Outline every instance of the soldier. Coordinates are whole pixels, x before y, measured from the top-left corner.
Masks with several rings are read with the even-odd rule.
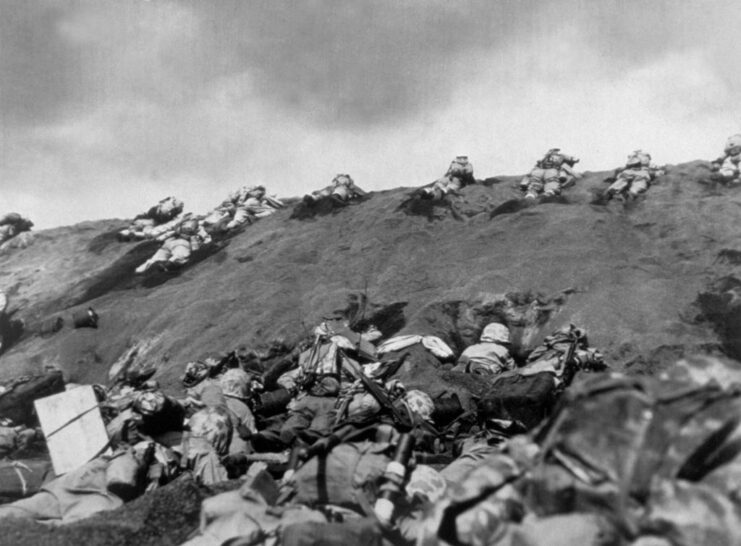
[[[473,167],[466,155],[458,155],[451,163],[446,174],[431,185],[425,187],[420,190],[420,196],[424,198],[441,199],[449,193],[456,193],[464,186],[475,183],[475,179],[473,175]]]
[[[172,229],[181,220],[179,216],[182,212],[184,207],[184,203],[173,196],[169,196],[159,201],[157,205],[152,206],[146,213],[139,214],[128,228],[120,231],[118,237],[122,241],[128,241],[134,239],[138,240],[155,238],[164,233]]]
[[[300,393],[288,404],[289,415],[278,431],[263,430],[252,437],[253,445],[259,452],[269,445],[272,450],[294,445],[297,440],[310,444],[329,433],[338,420],[338,408],[342,422],[345,410],[353,417],[380,410],[379,406],[362,397],[362,392],[351,392],[353,383],[357,378],[351,376],[348,367],[358,366],[359,362],[371,360],[375,354],[375,348],[370,341],[372,334],[354,332],[351,328],[347,313],[341,310],[332,310],[324,314],[322,323],[314,329],[314,343],[298,355],[298,371],[285,373],[279,382],[288,374],[294,375],[291,386]],[[343,408],[337,398],[346,393],[349,404]]]
[[[255,186],[244,186],[229,195],[225,201],[204,218],[203,223],[209,229],[217,225],[224,225],[225,230],[229,230],[249,222],[250,223],[256,219],[268,216],[284,206],[280,200],[272,196],[267,196],[265,187],[261,185]]]
[[[0,217],[0,244],[25,231],[29,231],[33,226],[33,222],[17,213],[12,212]]]
[[[619,194],[623,199],[635,199],[640,194],[645,192],[656,177],[664,174],[664,171],[654,164],[651,163],[651,155],[639,149],[634,151],[628,158],[625,166],[615,170],[616,177],[606,193],[607,201]]]
[[[523,375],[530,375],[544,371],[554,374],[558,382],[564,382],[568,384],[577,370],[602,370],[606,368],[603,356],[599,351],[589,345],[586,331],[572,324],[568,324],[560,328],[543,340],[542,344],[534,349],[528,356],[526,365],[517,371]]]
[[[304,198],[304,202],[311,203],[325,197],[330,197],[343,203],[358,198],[364,197],[368,194],[357,186],[349,174],[338,174],[332,181],[331,185],[307,195]]]
[[[248,404],[251,394],[251,376],[240,368],[231,368],[219,377],[220,386],[225,399],[225,404],[232,420],[233,434],[229,449],[230,454],[244,452],[250,449],[247,439],[256,432],[255,419]]]
[[[520,189],[524,192],[527,199],[536,199],[541,193],[545,196],[552,196],[559,195],[564,187],[571,185],[575,179],[581,178],[580,174],[573,170],[573,167],[580,159],[561,153],[559,148],[553,148],[548,151],[542,159],[537,162],[535,168],[520,182]]]
[[[161,236],[164,240],[162,247],[148,260],[136,269],[136,273],[143,273],[157,263],[164,268],[171,266],[181,266],[186,264],[194,251],[211,242],[211,237],[203,228],[198,220],[194,218],[187,218],[176,229]]]
[[[515,364],[509,350],[510,340],[510,332],[506,325],[499,323],[490,323],[483,330],[480,339],[480,343],[471,346],[464,350],[453,370],[481,375],[495,375],[515,368]]]
[[[724,182],[729,183],[739,183],[739,164],[741,161],[741,134],[736,134],[728,138],[724,150],[724,155],[711,163],[713,167]]]
[[[233,214],[233,218],[226,226],[227,229],[231,229],[240,225],[248,221],[252,221],[257,218],[262,218],[272,214],[284,206],[282,202],[276,198],[267,195],[265,187],[261,185],[251,187],[243,187],[230,195],[229,201],[236,209]]]

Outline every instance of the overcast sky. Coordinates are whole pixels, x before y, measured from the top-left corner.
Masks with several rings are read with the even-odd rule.
[[[737,107],[741,90],[739,65],[741,5],[738,1],[646,0],[320,1],[176,0],[0,0],[0,213],[13,210],[29,216],[41,228],[100,218],[131,217],[170,193],[184,200],[188,211],[205,212],[242,184],[262,183],[278,196],[295,196],[326,185],[336,173],[347,172],[366,190],[427,184],[444,173],[452,156],[468,153],[478,177],[525,173],[550,146],[580,157],[582,170],[607,170],[619,165],[633,148],[645,148],[660,164],[718,157],[728,136],[741,130]]]

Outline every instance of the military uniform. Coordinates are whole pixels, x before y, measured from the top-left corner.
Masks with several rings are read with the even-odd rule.
[[[646,191],[655,177],[664,173],[657,165],[651,163],[651,155],[641,150],[635,150],[628,158],[625,167],[616,170],[617,178],[607,190],[607,196],[610,198],[618,194],[628,195],[633,198]]]
[[[169,196],[159,201],[158,204],[152,207],[145,213],[138,215],[129,227],[119,232],[119,239],[123,240],[138,239],[153,239],[173,229],[183,219],[179,217],[184,207],[184,203],[173,196]]]
[[[227,221],[225,228],[228,230],[252,221],[256,218],[260,218],[270,215],[283,206],[282,202],[277,198],[266,195],[266,190],[264,186],[244,186],[231,193],[225,201],[204,218],[203,223],[207,228]]]
[[[522,181],[520,185],[521,189],[526,192],[526,198],[536,198],[541,192],[546,196],[559,195],[564,184],[580,176],[572,169],[573,165],[579,161],[577,158],[562,153],[556,148],[548,151],[544,157],[536,163],[535,167]]]
[[[179,266],[185,265],[193,252],[199,249],[204,245],[210,243],[212,239],[208,233],[204,230],[199,221],[192,219],[184,222],[172,233],[167,237],[162,246],[150,259],[136,269],[136,273],[142,273],[146,271],[153,265],[157,263]]]
[[[348,201],[355,198],[367,195],[367,193],[354,184],[353,179],[347,174],[338,174],[332,181],[331,185],[323,189],[306,196],[304,200],[317,200],[324,197],[334,197],[343,201]]]
[[[466,348],[459,358],[457,363],[453,370],[481,375],[495,375],[515,368],[515,363],[509,351],[509,330],[505,325],[498,323],[491,323],[485,327],[481,335],[479,343]]]
[[[467,156],[457,156],[451,163],[448,170],[444,176],[436,181],[430,186],[423,189],[424,192],[436,199],[440,199],[449,193],[458,191],[464,186],[475,182],[473,174],[473,166],[468,160]]]
[[[728,138],[724,150],[724,156],[712,163],[718,166],[718,172],[720,176],[729,181],[736,181],[739,177],[739,164],[741,161],[741,133]]]
[[[31,221],[23,217],[17,213],[8,213],[1,217],[0,218],[0,244],[8,240],[24,231],[29,231],[33,224]]]

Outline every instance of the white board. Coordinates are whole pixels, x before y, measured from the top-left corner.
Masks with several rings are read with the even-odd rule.
[[[60,475],[80,467],[101,452],[109,441],[105,427],[92,386],[87,385],[34,401],[35,407],[48,447],[55,473]]]

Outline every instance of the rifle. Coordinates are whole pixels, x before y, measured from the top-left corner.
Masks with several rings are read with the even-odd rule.
[[[354,379],[359,379],[368,392],[376,399],[381,406],[390,412],[395,423],[401,428],[408,429],[412,429],[412,423],[410,417],[401,412],[391,401],[383,389],[377,384],[365,375],[362,369],[340,349],[339,352],[345,369]]]
[[[301,387],[304,389],[308,389],[313,383],[317,375],[316,370],[318,363],[316,357],[320,340],[322,336],[317,333],[314,340],[308,360],[311,369],[303,370],[304,378]]]
[[[569,385],[576,372],[575,366],[570,366],[574,358],[574,357],[579,339],[572,326],[572,330],[569,332],[570,344],[563,358],[564,375],[563,376],[563,385]]]

